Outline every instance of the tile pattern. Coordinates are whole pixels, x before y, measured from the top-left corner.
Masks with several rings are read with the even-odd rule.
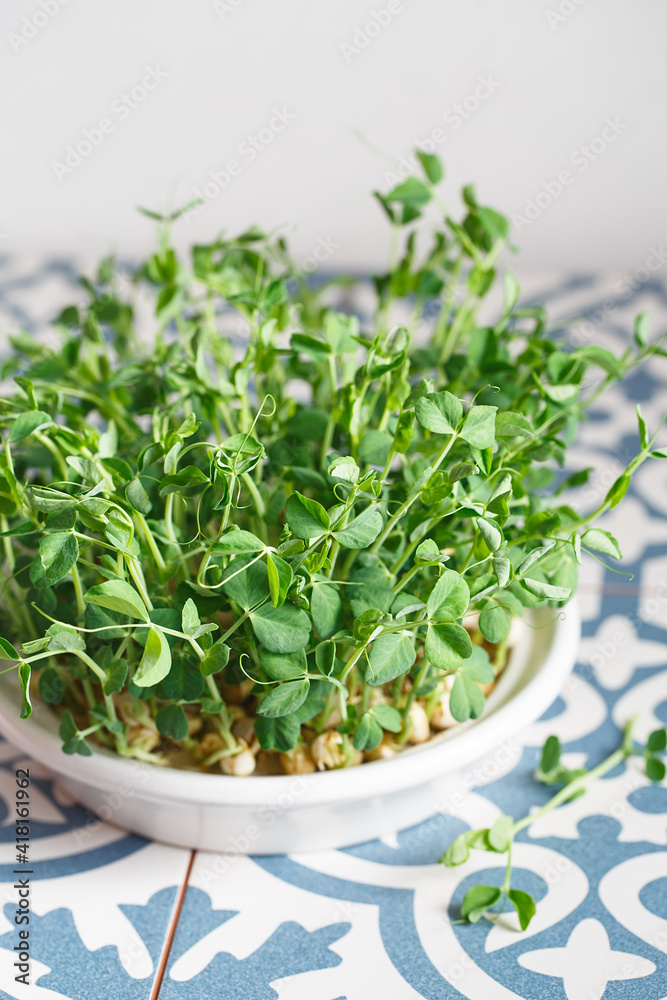
[[[667,462],[643,466],[624,506],[606,516],[605,526],[619,537],[625,556],[622,575],[591,560],[582,571],[583,635],[577,668],[552,708],[512,744],[462,774],[456,808],[445,802],[430,820],[374,842],[343,850],[279,857],[248,858],[200,853],[195,857],[180,913],[173,906],[188,869],[189,853],[142,840],[96,820],[72,802],[33,765],[34,920],[32,934],[34,987],[13,984],[13,828],[9,808],[19,754],[0,743],[0,998],[19,1000],[95,1000],[102,997],[148,1000],[170,928],[175,930],[159,995],[162,1000],[364,1000],[375,995],[397,1000],[464,998],[471,1000],[660,1000],[667,995],[667,789],[650,786],[636,761],[608,775],[588,795],[543,818],[519,836],[514,858],[518,884],[543,901],[528,932],[521,935],[511,914],[495,924],[471,927],[454,923],[464,891],[484,872],[484,881],[500,881],[502,871],[483,854],[461,870],[447,871],[436,864],[445,844],[466,827],[491,824],[500,811],[520,815],[549,796],[532,778],[539,748],[550,731],[559,734],[570,765],[599,761],[617,745],[620,725],[636,714],[638,737],[667,722],[667,492]],[[587,507],[597,504],[637,446],[635,404],[641,402],[650,425],[667,409],[667,362],[658,359],[597,408],[582,431],[572,467],[592,466],[596,469],[583,501]],[[658,318],[667,316],[667,292],[657,283],[644,283],[609,310],[608,282],[582,277],[563,283],[534,281],[530,295],[534,301],[550,301],[557,315],[588,317],[565,334],[572,342],[626,344],[633,312],[649,307]],[[24,286],[16,277],[0,306],[0,312],[19,317]]]

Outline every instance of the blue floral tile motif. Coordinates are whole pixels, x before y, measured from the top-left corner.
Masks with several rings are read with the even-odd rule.
[[[121,955],[117,947],[109,945],[90,951],[81,941],[70,910],[64,908],[52,911],[43,916],[32,914],[30,944],[33,966],[32,985],[72,1000],[108,1000],[114,996],[126,1000],[148,1000],[154,980],[154,974],[141,978],[132,978],[124,966],[123,957],[128,965],[130,956]],[[171,886],[153,895],[145,906],[128,905],[119,907],[129,919],[146,947],[155,967],[159,958],[177,889]],[[16,932],[12,930],[0,937],[0,949],[13,949],[17,941]],[[14,905],[8,902],[5,907],[5,915],[12,921]],[[46,971],[34,972],[37,965],[46,967]],[[0,992],[2,1000],[13,995]]]
[[[350,925],[345,923],[332,924],[311,932],[296,922],[283,922],[264,943],[244,959],[239,959],[227,952],[218,952],[204,968],[186,981],[179,982],[168,975],[175,964],[199,938],[237,915],[235,911],[214,911],[209,896],[198,888],[189,887],[171,950],[168,971],[160,993],[161,1000],[179,1000],[192,997],[195,989],[198,996],[214,1000],[277,1000],[280,994],[270,985],[275,981],[298,975],[304,972],[335,967],[341,963],[341,957],[330,950],[330,945],[347,933]]]

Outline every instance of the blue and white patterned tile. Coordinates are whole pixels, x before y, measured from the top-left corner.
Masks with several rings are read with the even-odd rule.
[[[186,876],[190,852],[150,842],[101,821],[76,803],[51,780],[47,772],[8,744],[0,742],[0,999],[7,1000],[99,1000],[112,996],[129,1000],[148,1000],[174,908],[175,898]],[[14,981],[19,926],[14,922],[18,904],[17,879],[25,877],[25,869],[30,872],[30,987]],[[30,769],[30,864],[16,865],[14,810],[17,767]]]

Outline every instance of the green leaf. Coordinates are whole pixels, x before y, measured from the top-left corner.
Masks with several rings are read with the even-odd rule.
[[[561,746],[559,738],[555,735],[550,735],[545,742],[541,757],[540,769],[543,773],[548,774],[556,769],[560,763],[561,751]]]
[[[427,178],[431,184],[437,184],[443,179],[444,173],[441,161],[436,155],[419,150],[416,154],[421,164]]]
[[[155,718],[155,722],[159,733],[163,736],[178,741],[184,740],[187,736],[189,731],[188,719],[182,705],[178,704],[166,705],[159,709]]]
[[[263,561],[255,561],[249,557],[243,557],[239,556],[232,560],[223,573],[221,580],[224,592],[227,596],[245,610],[249,610],[270,597],[267,566]]]
[[[506,554],[496,553],[493,557],[492,562],[493,568],[499,588],[504,588],[509,581],[511,573],[511,564],[509,558]]]
[[[201,661],[200,668],[202,675],[205,677],[218,673],[226,667],[229,660],[230,652],[230,647],[220,639],[207,650],[203,661]]]
[[[367,430],[360,442],[358,452],[360,461],[365,464],[377,466],[381,468],[385,465],[391,449],[393,441],[393,437],[386,432],[373,429]]]
[[[369,711],[360,716],[354,735],[353,742],[355,749],[362,751],[375,749],[381,743],[383,735],[382,727]]]
[[[454,718],[459,722],[463,722],[478,718],[484,710],[485,700],[483,693],[477,682],[469,677],[464,672],[458,671],[450,695],[450,710]]]
[[[148,612],[142,599],[132,586],[125,581],[119,580],[109,580],[102,584],[97,585],[89,589],[84,595],[84,602],[108,609],[133,618],[145,621],[149,620]]]
[[[429,596],[426,607],[428,616],[433,619],[448,621],[453,621],[463,616],[467,609],[470,602],[470,593],[466,581],[455,571],[446,569],[435,585]]]
[[[20,660],[21,656],[16,649],[7,639],[0,637],[0,659],[11,660]]]
[[[503,541],[503,536],[501,531],[496,524],[483,518],[477,518],[477,526],[488,548],[492,552],[498,551]]]
[[[635,319],[634,326],[634,339],[636,344],[641,348],[646,347],[649,341],[649,332],[650,318],[648,312],[645,311],[638,314]]]
[[[354,484],[358,481],[360,473],[359,467],[352,457],[338,457],[329,465],[328,474],[333,478]]]
[[[461,911],[463,918],[468,920],[471,923],[477,923],[484,915],[486,911],[500,900],[501,894],[500,888],[486,885],[476,885],[467,891],[462,904]]]
[[[630,476],[627,474],[621,474],[610,488],[605,499],[608,504],[611,510],[618,505],[625,495],[630,485]]]
[[[182,656],[178,656],[173,662],[168,674],[160,683],[157,694],[159,699],[189,702],[198,701],[205,689],[204,677],[198,668],[192,661]]]
[[[20,414],[14,421],[11,428],[8,439],[10,444],[18,443],[36,431],[44,429],[53,423],[51,416],[47,413],[37,410],[33,410]]]
[[[159,493],[160,497],[165,497],[172,493],[178,493],[184,495],[201,492],[203,487],[210,482],[209,478],[196,466],[187,466],[178,472],[164,477],[160,482]]]
[[[38,588],[50,587],[66,576],[78,559],[79,549],[77,538],[69,531],[59,531],[42,536],[39,547],[39,554],[32,563],[30,569],[30,578],[33,585]]]
[[[567,600],[571,594],[571,589],[550,584],[542,581],[529,578],[524,578],[521,582],[523,587],[530,593],[539,598],[558,601]]]
[[[255,731],[262,748],[266,750],[276,750],[280,752],[287,752],[295,747],[298,741],[301,724],[295,714],[280,718],[258,717],[255,723]]]
[[[439,562],[441,558],[441,554],[437,544],[433,539],[427,538],[418,546],[415,552],[415,560],[421,562],[427,563],[432,562]]]
[[[439,862],[447,867],[456,867],[466,862],[470,855],[470,850],[468,840],[469,835],[467,831],[456,837],[439,860]]]
[[[113,660],[106,669],[106,679],[103,685],[103,690],[106,695],[110,695],[122,691],[127,679],[128,673],[128,664],[127,660]]]
[[[30,717],[32,713],[32,705],[30,693],[30,689],[31,667],[29,663],[21,662],[18,668],[18,675],[22,696],[22,701],[20,715],[21,719],[26,719]]]
[[[373,641],[369,656],[369,663],[366,667],[365,674],[365,680],[371,686],[375,687],[383,685],[406,673],[414,663],[417,656],[411,640],[408,636],[398,633],[390,633],[379,637]]]
[[[666,768],[663,761],[656,757],[648,757],[646,763],[646,774],[650,781],[658,783],[664,780],[666,772]]]
[[[259,652],[260,662],[270,680],[279,681],[302,679],[307,671],[307,661],[305,651],[301,650],[295,653],[285,654],[272,653],[260,647]]]
[[[453,623],[428,624],[425,646],[426,656],[430,662],[440,669],[449,671],[457,669],[472,653],[472,644],[468,632],[460,625]]]
[[[590,528],[582,536],[581,540],[583,545],[607,555],[617,560],[622,559],[622,554],[617,540],[610,532],[595,528]]]
[[[293,580],[293,573],[291,565],[275,554],[267,551],[266,556],[267,574],[272,604],[275,607],[282,605],[285,601]]]
[[[534,437],[534,431],[532,426],[526,417],[521,413],[517,411],[503,411],[496,414],[495,431],[496,437],[501,438],[530,437]]]
[[[505,639],[509,632],[510,628],[510,620],[507,612],[505,608],[498,605],[494,607],[481,612],[479,618],[479,627],[485,639],[492,643],[497,643]]]
[[[431,199],[431,193],[424,183],[416,177],[409,177],[392,189],[388,194],[384,196],[385,200],[390,203],[394,202],[417,207],[427,204]]]
[[[129,482],[125,492],[126,498],[132,507],[139,512],[145,515],[151,512],[152,506],[149,497],[141,482],[138,478],[134,478]]]
[[[469,410],[460,433],[461,437],[476,448],[483,449],[491,447],[495,440],[495,422],[497,407],[484,405],[475,405]]]
[[[171,653],[168,641],[161,629],[152,626],[148,631],[148,635],[143,655],[138,668],[132,679],[133,683],[139,687],[150,687],[160,682],[169,672],[171,665]]]
[[[370,708],[370,713],[376,720],[384,730],[396,733],[400,732],[402,728],[402,718],[400,712],[392,706],[380,703],[375,705]]]
[[[337,588],[326,584],[316,582],[313,587],[310,600],[310,609],[316,631],[322,639],[327,639],[340,629],[342,625],[342,601]]]
[[[330,676],[333,670],[335,663],[336,647],[336,643],[332,641],[325,641],[318,644],[315,650],[315,656],[317,668],[323,675]]]
[[[497,818],[489,830],[487,836],[488,843],[493,850],[498,853],[505,853],[512,844],[514,821],[511,816],[504,814]]]
[[[308,540],[319,538],[329,530],[330,524],[329,517],[324,507],[319,503],[296,492],[288,498],[285,507],[285,518],[290,529],[296,536]]]
[[[510,889],[507,893],[507,897],[513,904],[518,915],[520,926],[522,931],[526,930],[536,912],[536,905],[532,896],[524,891],[516,889]]]
[[[307,679],[284,682],[268,693],[257,706],[257,713],[263,717],[277,718],[289,715],[296,711],[305,701],[309,692],[311,682]]]
[[[181,615],[181,627],[183,632],[188,635],[192,635],[201,623],[196,604],[192,598],[188,598],[183,607]]]
[[[248,531],[240,529],[230,529],[216,541],[212,547],[211,552],[214,554],[245,554],[261,552],[265,547],[264,542],[252,533]]]
[[[641,448],[645,450],[648,446],[649,437],[646,423],[639,402],[636,407],[638,422],[640,441]]]
[[[256,609],[250,616],[253,628],[261,645],[271,652],[280,653],[289,653],[298,651],[306,646],[310,638],[311,624],[308,615],[301,609],[296,607],[292,604],[287,603],[276,608],[266,604]]]
[[[368,547],[377,537],[382,529],[383,522],[381,514],[376,508],[369,506],[345,527],[332,532],[333,536],[343,547],[355,549]]]
[[[654,753],[658,753],[667,750],[667,729],[662,728],[652,731],[648,737],[647,746],[648,750]]]
[[[463,407],[459,399],[447,391],[431,393],[416,400],[415,411],[418,422],[424,427],[434,433],[443,434],[450,434],[455,432],[463,415]]]

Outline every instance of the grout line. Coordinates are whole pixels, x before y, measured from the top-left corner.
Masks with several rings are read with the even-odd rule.
[[[190,855],[183,882],[175,901],[162,950],[157,967],[154,981],[150,995],[148,1000],[158,1000],[172,945],[188,886],[196,852],[192,850]]]

